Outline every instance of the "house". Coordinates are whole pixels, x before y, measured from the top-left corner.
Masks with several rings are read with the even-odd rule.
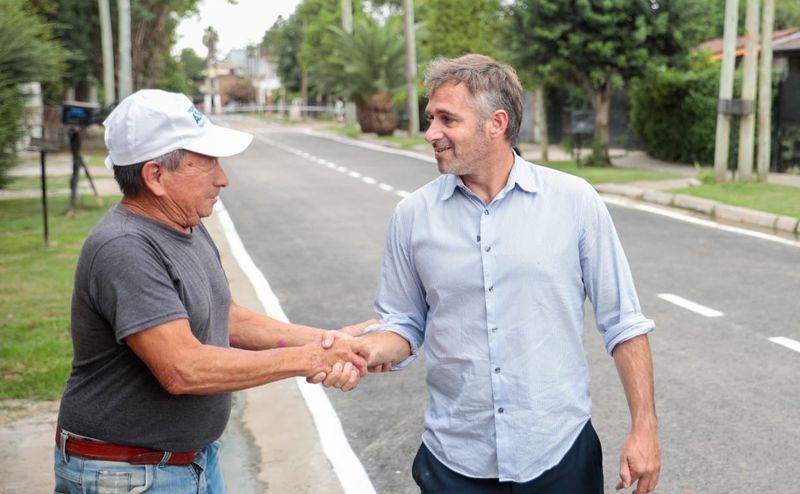
[[[777,85],[777,90],[773,96],[773,149],[772,168],[778,171],[784,171],[791,167],[800,166],[800,27],[774,31],[772,38],[773,64],[773,80]],[[723,40],[719,38],[701,43],[696,49],[709,51],[712,60],[722,60]],[[736,39],[736,55],[738,63],[744,54],[745,36]]]

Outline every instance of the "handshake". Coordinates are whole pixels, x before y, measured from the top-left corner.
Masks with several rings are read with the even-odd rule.
[[[384,362],[379,361],[377,347],[373,344],[377,341],[362,334],[365,328],[380,321],[374,320],[370,320],[336,330],[324,331],[320,340],[306,344],[311,360],[311,365],[306,376],[307,382],[348,391],[355,389],[362,378],[370,372],[387,372],[391,367],[392,361]]]

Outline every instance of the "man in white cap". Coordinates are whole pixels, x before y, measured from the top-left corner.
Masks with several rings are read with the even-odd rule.
[[[103,217],[86,240],[77,264],[72,302],[71,326],[74,354],[71,373],[62,397],[56,434],[55,463],[56,492],[145,492],[152,493],[225,492],[218,460],[218,440],[228,420],[231,408],[230,392],[294,376],[336,379],[336,387],[351,390],[365,372],[368,355],[361,344],[342,331],[331,348],[322,348],[322,329],[287,324],[248,310],[233,302],[217,250],[201,220],[211,214],[221,188],[229,184],[218,158],[242,153],[252,140],[250,134],[213,125],[184,95],[155,90],[141,90],[122,101],[104,122],[109,165],[123,193],[123,200]],[[365,325],[355,325],[344,330],[358,333]]]

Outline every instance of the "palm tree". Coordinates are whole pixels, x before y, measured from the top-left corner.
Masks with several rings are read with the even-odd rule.
[[[391,135],[397,126],[397,118],[393,110],[393,96],[405,86],[404,59],[404,49],[401,19],[395,16],[389,18],[383,26],[370,17],[359,19],[354,23],[352,36],[338,27],[331,27],[338,37],[338,47],[334,56],[320,67],[324,77],[334,81],[340,92],[356,103],[358,120],[363,132],[374,132],[380,135]]]

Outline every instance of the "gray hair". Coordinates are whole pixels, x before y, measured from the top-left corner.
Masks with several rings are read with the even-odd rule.
[[[521,85],[514,69],[507,65],[499,63],[490,57],[476,54],[468,54],[454,59],[438,58],[431,62],[425,73],[425,83],[429,97],[442,85],[448,83],[463,83],[471,95],[479,118],[484,122],[495,110],[503,110],[507,112],[509,119],[505,135],[513,146],[518,142],[523,110]]]
[[[168,170],[175,171],[178,167],[186,154],[186,151],[182,149],[176,149],[158,157],[134,164],[125,166],[114,166],[114,177],[118,184],[124,196],[129,198],[138,196],[144,187],[144,182],[141,175],[142,170],[145,164],[150,161],[155,161]]]

